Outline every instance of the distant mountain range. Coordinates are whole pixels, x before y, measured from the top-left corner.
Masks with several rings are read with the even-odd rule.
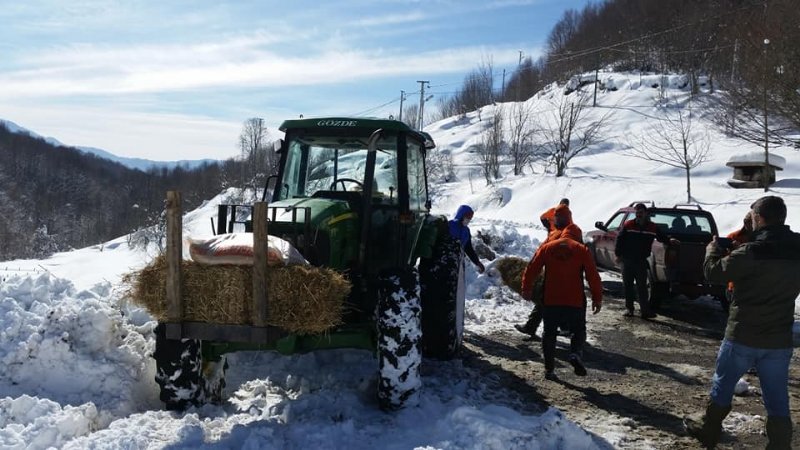
[[[139,158],[135,158],[121,157],[102,149],[92,147],[76,146],[72,146],[66,145],[51,137],[45,137],[18,125],[8,120],[0,119],[0,124],[5,126],[10,132],[17,133],[26,134],[34,138],[41,139],[50,144],[56,147],[68,147],[77,149],[85,153],[90,153],[102,158],[121,164],[129,168],[145,171],[153,168],[158,169],[165,168],[170,169],[178,167],[186,169],[194,169],[204,164],[217,162],[219,161],[211,159],[191,160],[165,161],[156,161]]]

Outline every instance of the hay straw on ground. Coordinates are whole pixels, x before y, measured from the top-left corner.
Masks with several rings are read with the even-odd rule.
[[[350,283],[339,273],[330,269],[299,265],[272,267],[267,270],[268,324],[280,327],[297,334],[311,334],[320,333],[342,323],[344,302],[351,288]],[[252,323],[252,266],[205,265],[190,261],[182,261],[182,292],[184,307],[184,320],[213,323],[246,325]],[[129,295],[134,302],[145,308],[160,321],[166,318],[166,260],[162,255],[140,271],[127,275],[124,280],[129,285]]]

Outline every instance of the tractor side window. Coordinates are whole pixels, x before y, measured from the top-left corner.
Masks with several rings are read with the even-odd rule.
[[[298,196],[304,195],[304,192],[299,192],[305,185],[304,181],[300,178],[304,176],[302,169],[302,156],[303,150],[301,145],[294,141],[289,148],[283,177],[284,181],[279,198],[284,199],[292,198]]]
[[[407,146],[408,154],[408,174],[409,196],[409,209],[413,211],[421,211],[426,209],[427,194],[426,190],[424,164],[424,159],[420,144],[413,141],[409,141]]]

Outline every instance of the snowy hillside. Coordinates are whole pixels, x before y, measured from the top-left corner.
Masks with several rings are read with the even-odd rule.
[[[595,417],[582,429],[554,409],[544,410],[501,385],[495,377],[481,375],[458,362],[423,362],[423,387],[421,406],[390,414],[379,413],[374,397],[376,361],[368,351],[342,350],[287,356],[241,352],[230,357],[226,404],[192,409],[183,414],[161,410],[152,359],[154,322],[146,312],[127,303],[119,277],[151,260],[154,251],[130,250],[125,236],[105,244],[56,255],[46,260],[0,262],[0,448],[312,448],[571,449],[610,448],[619,446],[631,424],[622,416]],[[603,74],[604,85],[616,89],[598,92],[598,108],[589,108],[587,118],[608,116],[604,142],[571,160],[565,176],[556,178],[536,163],[516,178],[505,165],[502,179],[488,186],[477,168],[473,151],[496,108],[510,120],[511,104],[499,104],[427,126],[439,148],[453,154],[457,179],[440,185],[433,213],[452,215],[460,204],[470,204],[476,211],[471,227],[501,237],[501,254],[530,257],[546,234],[537,217],[563,197],[570,198],[574,221],[587,232],[597,220],[605,220],[619,207],[637,200],[654,200],[659,206],[686,202],[684,172],[622,155],[621,150],[650,129],[650,121],[669,108],[686,107],[687,94],[677,77],[670,78],[671,107],[659,106],[658,93],[646,75]],[[726,184],[733,171],[724,165],[732,156],[759,151],[756,146],[726,137],[703,118],[704,108],[694,105],[698,133],[708,131],[711,141],[710,160],[693,171],[692,196],[704,209],[711,210],[724,233],[737,227],[751,202],[765,194],[760,190],[735,190]],[[477,336],[508,329],[527,315],[531,306],[503,285],[487,260],[487,272],[479,276],[468,263],[466,333]],[[784,197],[789,209],[788,224],[800,230],[800,154],[795,149],[777,148],[772,151],[786,161],[770,193]],[[204,237],[211,234],[210,220],[225,193],[184,216],[184,237]],[[525,102],[537,114],[546,115],[563,96],[562,89],[552,88]],[[658,448],[655,442],[638,442],[639,448]]]

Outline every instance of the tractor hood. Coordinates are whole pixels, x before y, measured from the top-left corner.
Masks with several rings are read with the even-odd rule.
[[[277,222],[293,222],[294,210],[297,210],[295,221],[302,222],[305,220],[305,208],[310,208],[310,218],[311,226],[315,228],[327,228],[334,222],[347,218],[354,218],[355,215],[346,200],[309,197],[311,198],[295,198],[278,201],[269,205],[277,209],[275,220]]]

